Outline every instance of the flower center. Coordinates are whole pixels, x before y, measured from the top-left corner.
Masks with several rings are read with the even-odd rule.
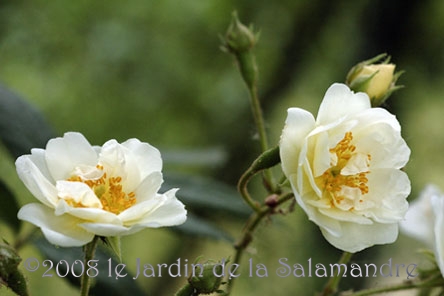
[[[80,176],[73,176],[66,180],[69,181],[81,182],[89,186],[94,192],[97,197],[100,201],[102,205],[104,210],[111,212],[115,214],[118,214],[132,206],[136,202],[135,193],[133,192],[128,193],[128,194],[123,191],[122,183],[122,179],[120,176],[114,177],[108,177],[106,172],[103,172],[103,167],[104,166],[98,165],[95,167],[100,171],[102,171],[101,177],[96,179],[85,179]]]
[[[360,196],[367,194],[369,191],[367,174],[371,173],[368,170],[369,163],[371,159],[370,153],[363,157],[355,152],[356,148],[357,147],[351,144],[353,137],[352,132],[346,132],[344,137],[335,147],[330,149],[331,157],[331,167],[325,171],[322,175],[316,178],[318,184],[331,199],[332,205],[339,206],[344,203],[347,204],[346,209],[351,210],[357,193],[359,202],[363,202]],[[349,172],[357,170],[360,171],[353,174]],[[343,208],[345,204],[340,207]]]

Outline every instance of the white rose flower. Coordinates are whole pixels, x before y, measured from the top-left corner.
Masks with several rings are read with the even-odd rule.
[[[179,225],[186,221],[186,211],[183,204],[175,198],[176,188],[159,195],[158,191],[163,181],[162,172],[162,161],[159,150],[136,139],[130,139],[120,144],[115,140],[109,140],[101,147],[92,147],[82,134],[69,131],[62,138],[51,139],[45,149],[32,149],[30,155],[23,155],[16,160],[16,168],[19,176],[29,190],[42,203],[33,203],[23,206],[18,213],[18,218],[32,223],[41,228],[47,240],[53,244],[64,247],[85,245],[92,240],[94,236],[121,236],[134,233],[144,228]]]
[[[402,232],[425,243],[425,244],[434,249],[435,257],[442,274],[444,275],[444,196],[436,186],[428,184],[417,199],[413,201],[406,215],[405,220],[400,223]]]
[[[319,226],[324,236],[333,246],[344,251],[356,252],[376,244],[392,243],[396,240],[398,233],[398,222],[402,220],[408,208],[406,199],[410,192],[410,182],[406,174],[400,170],[408,162],[410,150],[401,136],[399,123],[393,115],[381,108],[371,108],[368,96],[363,93],[353,93],[345,84],[333,84],[327,91],[321,104],[316,121],[311,113],[298,108],[290,108],[280,142],[280,154],[283,171],[290,182],[298,203],[312,221]]]

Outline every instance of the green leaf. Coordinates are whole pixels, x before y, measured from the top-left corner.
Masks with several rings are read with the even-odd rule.
[[[206,177],[177,174],[167,174],[165,177],[165,182],[161,189],[165,190],[175,188],[179,188],[177,195],[180,200],[186,205],[188,209],[196,213],[210,214],[218,213],[227,214],[233,217],[237,217],[243,219],[249,216],[252,210],[244,203],[239,194],[234,188],[223,183]]]
[[[23,296],[29,295],[26,280],[21,272],[18,268],[18,266],[22,259],[19,256],[14,249],[10,246],[6,244],[0,244],[0,284],[4,284],[18,295]]]
[[[116,276],[114,272],[116,264],[120,264],[111,256],[104,249],[100,244],[95,253],[95,260],[98,260],[98,275],[94,279],[94,283],[90,290],[90,295],[99,295],[118,296],[123,295],[142,296],[146,295],[133,279],[134,276],[125,268],[124,273],[128,273],[125,277],[121,277],[116,280]],[[61,260],[67,261],[71,266],[75,260],[80,260],[83,262],[84,256],[82,248],[57,248],[49,243],[43,238],[43,237],[39,237],[35,242],[35,244],[45,257],[53,262],[54,266]],[[80,287],[80,277],[76,277],[72,275],[72,271],[70,270],[65,278],[72,284],[75,286]],[[59,272],[64,274],[67,272],[65,264],[59,264]],[[81,273],[80,264],[76,264],[74,267],[74,273],[77,275]],[[109,276],[109,260],[111,260],[111,276]],[[56,273],[53,268],[52,272]]]
[[[0,180],[0,220],[5,222],[8,225],[16,232],[18,232],[21,224],[17,217],[17,213],[19,209],[18,204],[14,196],[4,182]]]
[[[29,153],[31,148],[44,147],[49,139],[55,136],[52,129],[46,122],[40,112],[28,103],[15,94],[11,92],[4,87],[0,85],[0,139],[4,142],[5,146],[12,156],[16,158],[21,155]]]

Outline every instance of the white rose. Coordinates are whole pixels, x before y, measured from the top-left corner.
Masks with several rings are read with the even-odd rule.
[[[131,234],[147,227],[171,226],[181,224],[186,220],[186,211],[183,204],[175,198],[176,188],[162,194],[157,193],[163,181],[161,170],[162,161],[159,151],[152,146],[135,139],[130,139],[121,144],[114,140],[107,141],[102,147],[92,147],[81,133],[68,132],[61,138],[51,139],[45,149],[31,149],[31,155],[20,156],[16,162],[16,168],[19,176],[29,190],[42,203],[33,203],[23,206],[18,213],[18,218],[32,223],[41,228],[46,238],[53,244],[65,247],[86,245],[95,236],[119,236]]]
[[[402,232],[425,243],[430,247],[434,249],[435,257],[442,274],[444,275],[444,196],[436,186],[432,185],[428,185],[423,189],[418,198],[413,201],[406,215],[405,220],[400,223]]]
[[[290,182],[298,203],[312,221],[320,227],[323,235],[332,245],[344,251],[356,252],[376,244],[392,243],[396,240],[398,233],[398,222],[402,220],[408,208],[406,199],[410,192],[410,182],[406,174],[400,170],[408,162],[410,150],[401,136],[399,123],[393,115],[381,108],[371,108],[368,96],[363,93],[353,93],[345,84],[333,84],[327,91],[321,104],[316,121],[311,113],[298,108],[290,108],[282,134],[280,144],[280,153],[283,170]]]

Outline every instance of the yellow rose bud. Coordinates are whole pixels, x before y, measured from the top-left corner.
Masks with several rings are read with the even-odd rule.
[[[360,72],[357,75],[358,78],[363,77],[372,77],[369,81],[365,90],[365,91],[369,96],[370,98],[374,98],[377,100],[381,98],[386,94],[390,87],[393,79],[395,66],[394,64],[380,64],[378,65],[372,65],[364,66]]]
[[[351,69],[346,78],[346,82],[350,89],[356,92],[366,92],[370,99],[372,106],[375,107],[381,105],[393,92],[402,87],[395,85],[396,81],[402,73],[402,72],[395,73],[396,64],[388,63],[390,58],[391,57],[386,57],[386,53],[358,64]],[[386,59],[381,62],[384,57]]]

